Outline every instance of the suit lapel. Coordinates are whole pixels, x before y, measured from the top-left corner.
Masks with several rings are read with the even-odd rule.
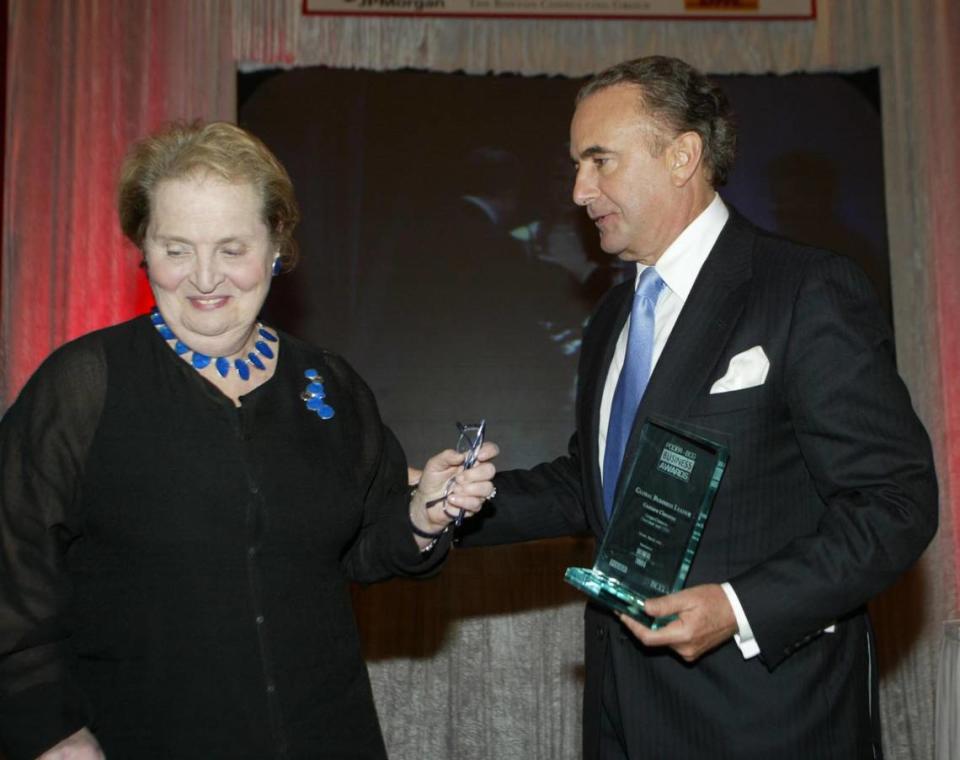
[[[581,384],[579,395],[577,428],[580,432],[581,455],[588,475],[584,488],[588,511],[592,511],[602,526],[605,521],[599,463],[599,449],[598,442],[601,401],[606,378],[619,336],[629,314],[632,301],[634,277],[614,287],[604,299],[592,319],[582,347],[582,357],[579,373]]]
[[[643,421],[650,415],[674,418],[683,418],[689,406],[709,380],[746,301],[751,279],[751,255],[755,235],[750,226],[731,210],[731,216],[701,270],[657,363],[639,407],[623,461],[630,461],[634,455]]]

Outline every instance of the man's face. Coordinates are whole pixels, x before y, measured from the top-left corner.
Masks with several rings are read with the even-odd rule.
[[[677,221],[682,214],[682,198],[672,178],[671,167],[676,158],[670,146],[658,156],[652,155],[651,149],[659,129],[652,120],[638,111],[640,89],[634,84],[618,84],[593,93],[578,105],[571,124],[571,153],[577,171],[573,194],[574,201],[585,208],[599,230],[602,250],[626,261],[638,261],[652,266],[679,233]]]

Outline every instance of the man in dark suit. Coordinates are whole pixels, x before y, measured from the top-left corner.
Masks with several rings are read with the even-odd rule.
[[[464,536],[464,543],[497,543],[591,531],[599,538],[605,529],[621,461],[631,460],[640,426],[649,415],[671,418],[729,446],[729,461],[684,590],[646,603],[651,616],[677,615],[675,622],[655,631],[592,602],[587,605],[583,756],[590,759],[743,758],[875,758],[880,756],[875,656],[865,603],[892,583],[916,560],[937,529],[937,493],[929,442],[894,366],[892,336],[865,275],[846,258],[764,234],[724,204],[717,193],[733,163],[735,137],[725,96],[698,72],[675,58],[649,57],[614,66],[582,89],[571,126],[571,152],[578,169],[573,195],[598,227],[603,251],[637,265],[637,278],[611,289],[586,327],[579,369],[577,428],[566,456],[531,469],[498,474],[495,510]],[[646,346],[637,350],[630,322],[641,323],[633,289],[654,278]],[[643,389],[635,413],[619,396],[639,352]]]

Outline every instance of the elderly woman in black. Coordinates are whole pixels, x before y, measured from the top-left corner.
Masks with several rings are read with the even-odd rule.
[[[151,314],[82,337],[56,351],[34,375],[0,425],[0,741],[7,758],[144,759],[383,758],[385,754],[351,608],[347,581],[373,582],[395,574],[424,575],[438,568],[449,546],[448,524],[462,511],[474,513],[492,493],[494,444],[484,444],[476,467],[463,469],[464,456],[448,450],[430,458],[411,497],[403,452],[380,418],[371,391],[343,359],[257,322],[273,274],[293,266],[297,256],[292,234],[299,215],[289,177],[259,140],[226,122],[171,128],[136,145],[125,162],[118,193],[123,232],[139,247],[157,305]]]

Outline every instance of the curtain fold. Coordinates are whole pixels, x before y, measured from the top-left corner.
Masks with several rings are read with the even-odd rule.
[[[388,69],[411,67],[447,71],[583,75],[620,60],[651,53],[676,55],[711,73],[755,73],[880,68],[888,228],[895,326],[900,367],[934,443],[942,490],[941,531],[917,567],[872,606],[881,650],[884,735],[888,758],[927,758],[933,753],[933,694],[942,620],[957,616],[956,556],[960,535],[956,514],[960,484],[960,305],[960,151],[954,128],[960,120],[960,11],[954,1],[819,0],[816,22],[711,22],[354,18],[303,17],[298,0],[9,0],[3,274],[0,295],[0,410],[9,405],[28,376],[54,347],[84,332],[126,318],[144,307],[147,299],[137,253],[124,244],[114,216],[114,185],[122,153],[131,141],[172,118],[235,118],[235,67],[318,65]],[[430,584],[357,599],[385,736],[393,758],[576,758],[580,673],[574,658],[582,640],[580,604],[551,585],[558,566],[590,551],[573,542],[564,548],[504,550],[506,554],[457,557],[446,575]],[[391,627],[416,613],[412,629]],[[520,568],[509,580],[500,570]]]

